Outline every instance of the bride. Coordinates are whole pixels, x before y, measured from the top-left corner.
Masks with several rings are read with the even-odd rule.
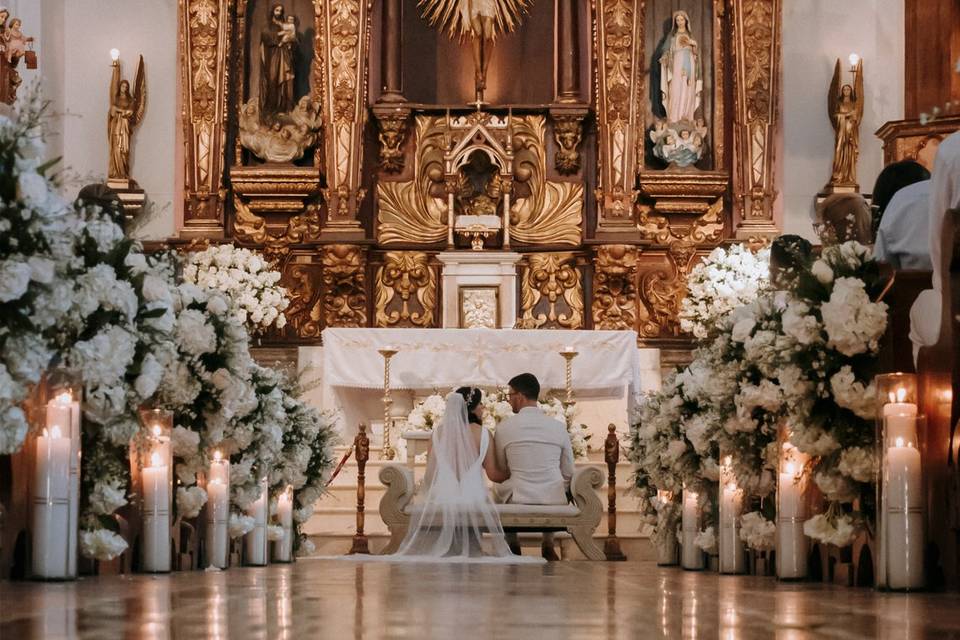
[[[525,562],[543,562],[542,558],[515,556],[509,549],[500,520],[489,493],[484,477],[484,470],[492,481],[503,481],[509,476],[497,467],[490,433],[481,426],[482,419],[481,393],[479,389],[464,387],[447,396],[443,419],[433,432],[426,473],[420,491],[422,497],[414,502],[409,529],[396,554],[380,558],[393,561],[516,563]]]

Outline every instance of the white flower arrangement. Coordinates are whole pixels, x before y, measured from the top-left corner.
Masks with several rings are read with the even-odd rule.
[[[286,290],[278,285],[281,275],[259,254],[248,249],[226,244],[209,247],[202,251],[190,254],[184,267],[184,280],[202,287],[217,290],[227,295],[231,304],[231,311],[240,323],[248,325],[252,331],[260,331],[274,326],[279,330],[287,324],[283,311],[290,305]]]
[[[179,487],[176,494],[177,512],[179,516],[187,519],[191,519],[196,517],[200,514],[202,507],[206,504],[208,497],[205,490],[197,486],[192,486],[187,488]]]
[[[743,244],[736,244],[728,248],[718,247],[692,269],[687,279],[687,292],[681,303],[679,316],[681,329],[699,339],[706,339],[711,335],[718,322],[724,318],[734,309],[753,301],[769,281],[769,249],[763,249],[755,253]]]
[[[80,532],[80,543],[81,553],[86,557],[101,561],[109,561],[114,559],[124,552],[128,547],[127,542],[118,534],[103,528],[92,530],[84,530]]]
[[[822,543],[842,547],[850,545],[857,536],[857,527],[853,517],[843,514],[832,516],[828,514],[818,514],[804,523],[803,530],[805,535]]]
[[[718,543],[714,528],[710,526],[698,532],[694,539],[694,544],[705,552],[711,555],[716,555],[718,550]]]
[[[775,523],[767,519],[758,511],[754,511],[742,515],[740,519],[740,538],[749,548],[758,551],[766,551],[775,548],[776,527]]]
[[[237,513],[231,513],[228,523],[228,532],[231,539],[239,538],[253,530],[255,525],[255,521],[253,517]]]

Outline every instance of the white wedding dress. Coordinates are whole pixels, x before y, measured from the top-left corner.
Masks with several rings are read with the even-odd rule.
[[[506,542],[503,529],[486,484],[482,463],[490,443],[490,436],[486,429],[482,430],[479,451],[467,418],[467,407],[464,399],[458,392],[447,395],[444,417],[433,433],[431,453],[421,491],[422,497],[413,501],[409,529],[397,552],[388,556],[375,556],[368,559],[397,562],[488,563],[544,563],[542,558],[513,555]]]

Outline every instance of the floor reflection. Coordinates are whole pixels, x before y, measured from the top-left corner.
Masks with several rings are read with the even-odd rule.
[[[86,578],[74,583],[0,583],[0,637],[4,640],[115,638],[155,640],[176,640],[189,638],[290,640],[302,638],[448,638],[549,639],[718,638],[729,640],[768,638],[791,640],[820,637],[845,638],[874,637],[891,640],[960,637],[960,597],[952,594],[892,594],[809,583],[779,583],[769,578],[682,571],[641,562],[611,563],[568,562],[539,567],[362,564],[307,560],[293,565],[149,576]]]

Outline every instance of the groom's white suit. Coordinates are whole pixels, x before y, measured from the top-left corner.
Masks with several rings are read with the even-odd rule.
[[[567,493],[574,471],[574,457],[569,436],[563,423],[549,417],[536,407],[525,407],[497,427],[494,440],[497,458],[501,467],[509,471],[511,477],[502,484],[494,485],[494,495],[497,502],[527,504],[564,504],[568,502]]]

